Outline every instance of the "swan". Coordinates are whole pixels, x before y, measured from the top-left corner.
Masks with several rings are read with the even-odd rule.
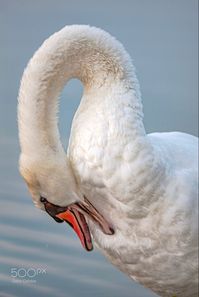
[[[188,134],[177,132],[146,134],[143,122],[143,112],[139,86],[131,59],[120,42],[103,30],[85,25],[71,25],[64,28],[47,39],[30,60],[22,76],[18,100],[18,120],[21,151],[19,163],[19,170],[28,187],[36,207],[46,211],[57,223],[68,222],[77,234],[84,248],[91,252],[94,243],[112,263],[131,278],[161,296],[168,297],[174,296],[183,297],[197,296],[197,265],[197,138]],[[73,78],[78,78],[84,86],[83,96],[73,120],[68,148],[66,153],[60,140],[58,125],[58,106],[60,93],[67,81]]]

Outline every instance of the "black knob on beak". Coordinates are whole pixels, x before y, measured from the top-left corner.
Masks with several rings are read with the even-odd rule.
[[[41,196],[40,198],[40,202],[43,203],[46,211],[56,222],[61,223],[64,221],[59,218],[55,215],[66,210],[67,208],[60,207],[51,203],[45,198]]]
[[[43,197],[40,197],[40,202],[44,203],[47,202],[47,199]]]

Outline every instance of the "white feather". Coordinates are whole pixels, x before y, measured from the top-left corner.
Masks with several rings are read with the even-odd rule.
[[[106,32],[93,27],[77,25],[66,27],[46,40],[30,61],[24,73],[19,94],[18,120],[21,148],[20,169],[29,187],[36,205],[43,208],[39,200],[40,195],[46,195],[49,201],[61,205],[67,205],[81,198],[85,195],[113,226],[116,232],[114,236],[105,235],[93,222],[88,222],[95,242],[112,263],[132,278],[162,296],[169,297],[173,295],[181,297],[197,296],[197,146],[197,138],[180,132],[166,133],[157,133],[146,135],[142,120],[143,116],[138,82],[130,58],[120,43]],[[66,82],[75,76],[84,83],[84,94],[73,121],[67,157],[60,142],[57,122],[57,114],[59,95]]]

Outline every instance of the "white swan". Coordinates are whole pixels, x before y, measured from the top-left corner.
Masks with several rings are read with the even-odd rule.
[[[178,132],[146,134],[143,124],[143,115],[139,87],[130,58],[120,43],[107,33],[97,28],[81,25],[67,26],[47,39],[31,59],[23,75],[19,95],[18,116],[20,145],[21,143],[20,171],[28,186],[37,207],[44,209],[57,221],[68,221],[76,231],[84,247],[88,250],[93,249],[89,229],[96,244],[100,248],[113,264],[132,278],[162,296],[173,296],[186,297],[197,296],[197,190],[197,137]],[[68,80],[75,77],[80,79],[84,86],[83,97],[73,120],[67,156],[60,141],[57,120],[58,101],[60,92]],[[87,218],[87,225],[84,214]]]

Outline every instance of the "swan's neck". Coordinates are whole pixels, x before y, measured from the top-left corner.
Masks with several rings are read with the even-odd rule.
[[[142,106],[140,100],[139,89],[132,65],[129,57],[120,43],[108,34],[101,30],[87,26],[70,26],[63,29],[46,40],[30,61],[23,75],[19,96],[19,105],[18,114],[20,138],[22,153],[30,155],[35,155],[35,154],[47,156],[48,153],[64,153],[59,134],[58,128],[57,117],[59,96],[62,89],[68,80],[72,78],[78,78],[84,84],[84,93],[88,94],[87,98],[92,98],[91,94],[93,94],[93,98],[90,102],[95,100],[95,94],[113,92],[117,88],[120,99],[128,93],[131,98],[129,102],[135,112],[136,118],[135,122],[138,123],[137,118],[142,118]],[[144,133],[144,128],[136,124],[135,129],[136,133]],[[111,103],[117,106],[117,98]]]

